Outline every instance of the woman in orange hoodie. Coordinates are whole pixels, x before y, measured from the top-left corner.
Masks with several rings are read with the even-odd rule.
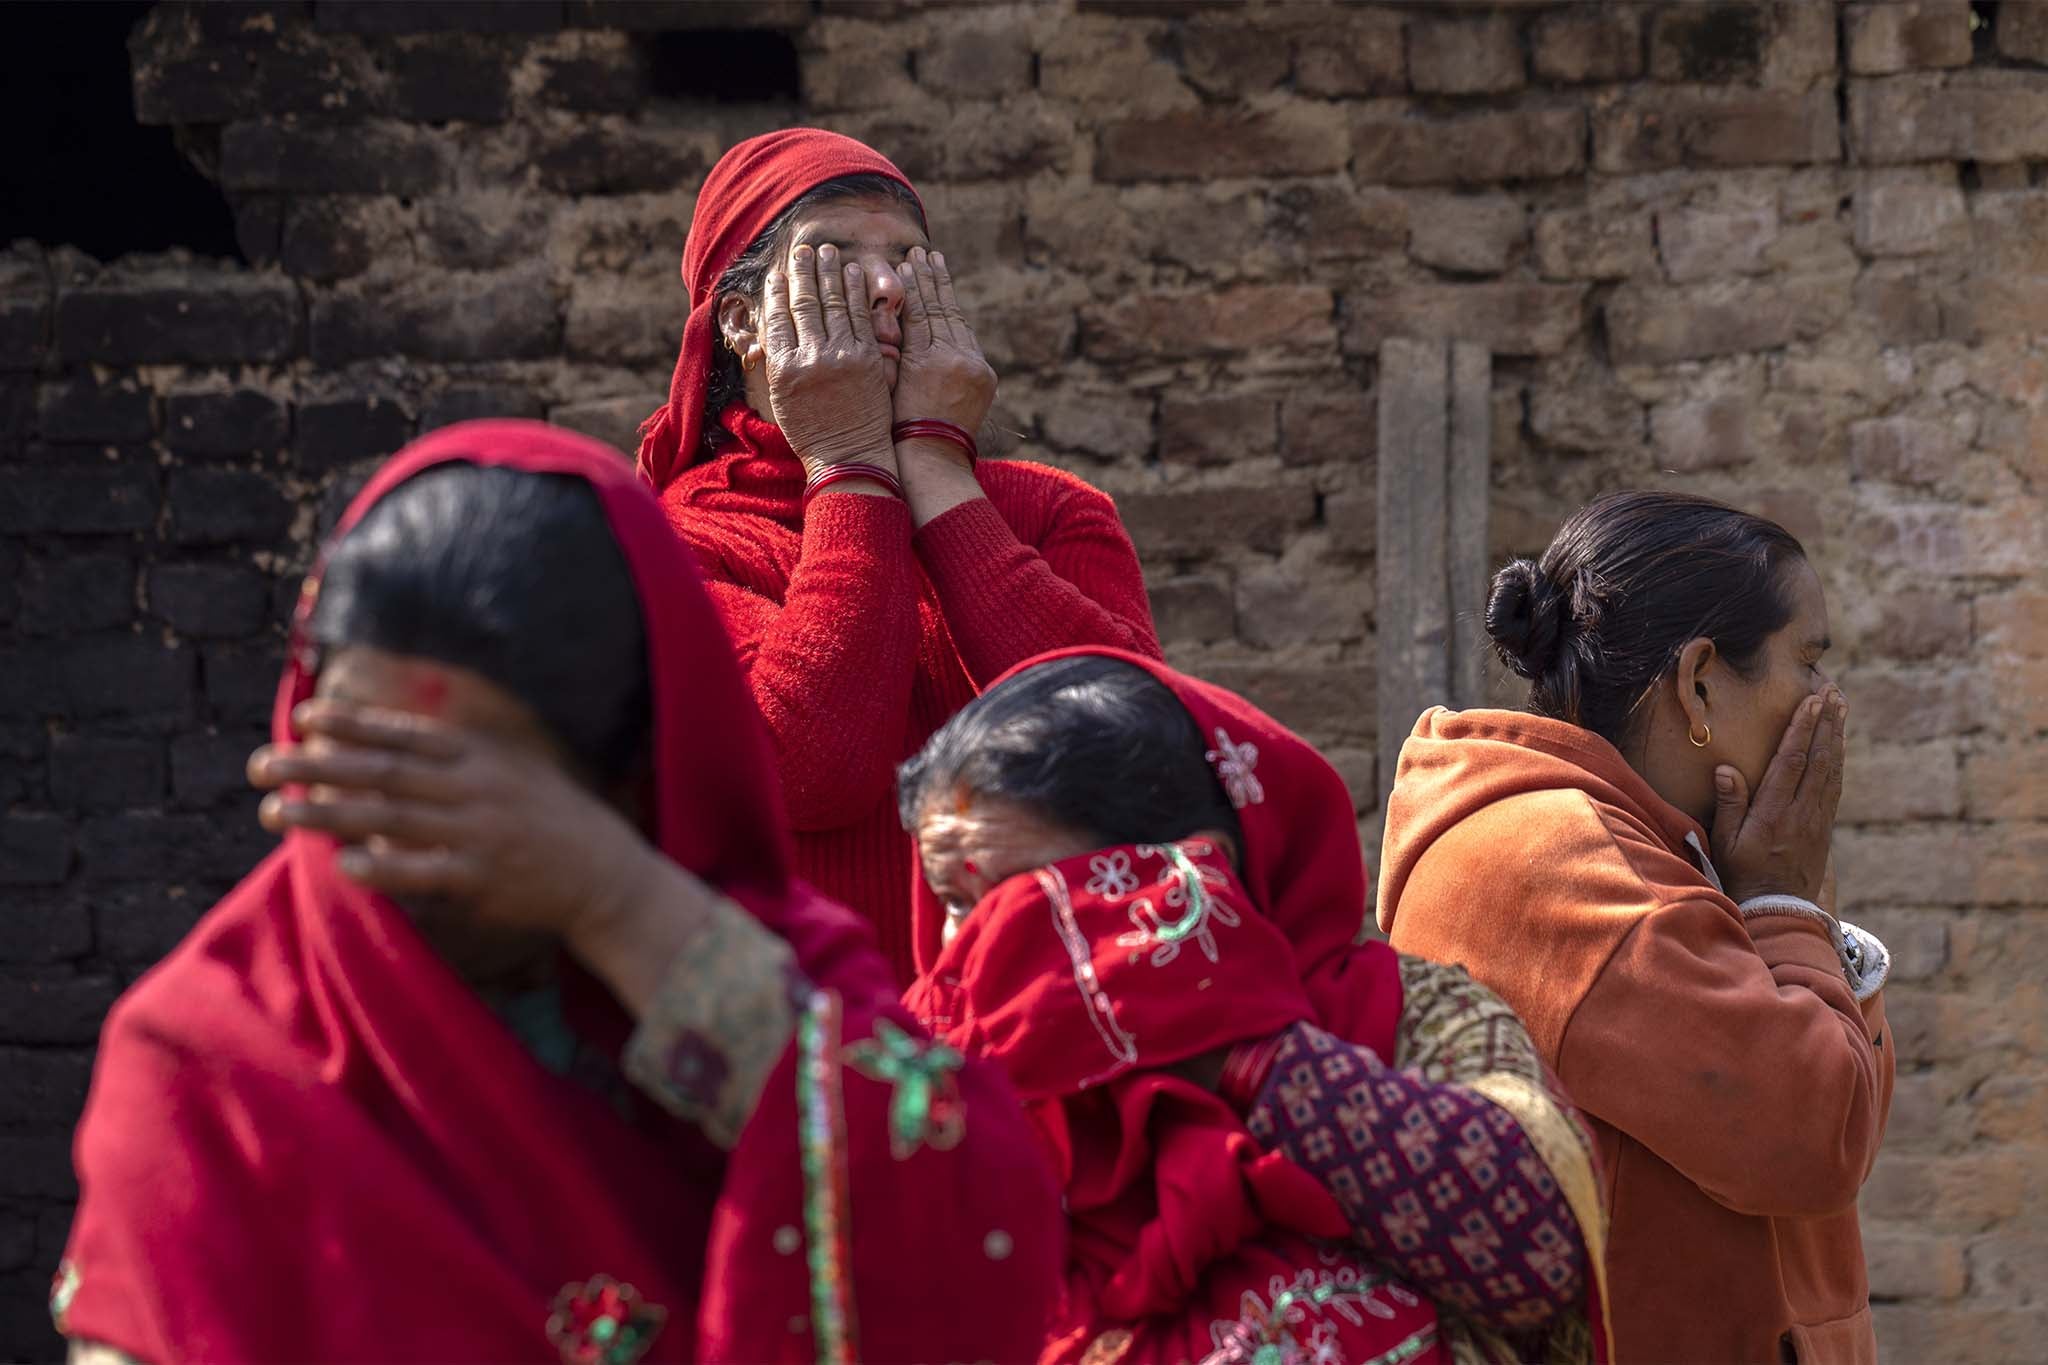
[[[1833,916],[1830,841],[1841,784],[1846,702],[1821,667],[1830,632],[1824,592],[1798,541],[1773,523],[1695,496],[1625,492],[1599,499],[1568,519],[1539,561],[1515,560],[1495,576],[1485,626],[1503,660],[1531,683],[1528,711],[1425,712],[1403,749],[1387,816],[1378,918],[1397,949],[1465,966],[1514,1008],[1598,1135],[1612,1216],[1608,1255],[1615,1359],[1624,1362],[1873,1362],[1876,1354],[1855,1202],[1883,1136],[1895,1068],[1880,993],[1889,961],[1881,942]]]

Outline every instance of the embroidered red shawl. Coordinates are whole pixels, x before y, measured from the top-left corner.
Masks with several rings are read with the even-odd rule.
[[[82,1200],[57,1298],[63,1327],[146,1360],[576,1361],[812,1360],[820,1351],[809,1315],[858,1302],[876,1328],[964,1359],[1037,1338],[1058,1231],[1034,1149],[1000,1083],[960,1073],[968,1142],[951,1151],[889,1155],[891,1087],[847,1076],[842,1112],[856,1193],[892,1208],[858,1226],[859,1255],[807,1225],[794,1048],[771,1078],[758,1110],[730,1155],[647,1104],[622,1112],[591,1089],[545,1071],[390,902],[347,883],[335,870],[331,842],[288,836],[108,1017],[76,1153]],[[753,705],[687,553],[630,467],[607,447],[535,422],[458,425],[423,439],[386,466],[355,502],[338,535],[383,495],[421,470],[454,459],[576,477],[600,497],[641,596],[655,704],[649,837],[674,859],[738,899],[794,948],[800,970],[839,999],[846,1037],[860,1040],[897,1018],[890,975],[856,916],[819,898],[786,871],[790,859],[774,776]],[[564,1005],[586,1039],[616,1046],[626,1017],[588,976],[569,973]],[[1012,1280],[1027,1301],[970,1286],[989,1279],[968,1254],[1001,1227]],[[314,681],[295,656],[282,678],[273,733],[288,740],[290,710]],[[980,1276],[946,1285],[943,1271],[903,1282],[896,1272],[945,1255]],[[815,1091],[831,1101],[842,1081],[830,1036]]]

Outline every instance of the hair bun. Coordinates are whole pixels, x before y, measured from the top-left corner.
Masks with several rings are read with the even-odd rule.
[[[1486,631],[1503,661],[1518,675],[1533,682],[1545,674],[1556,660],[1564,631],[1567,601],[1535,561],[1524,558],[1511,561],[1495,575],[1484,618]]]

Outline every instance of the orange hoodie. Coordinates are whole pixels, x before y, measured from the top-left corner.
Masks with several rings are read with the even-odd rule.
[[[1378,920],[1399,950],[1463,966],[1515,1008],[1598,1136],[1612,1218],[1607,1257],[1616,1361],[1621,1364],[1815,1362],[1868,1365],[1877,1359],[1855,1201],[1881,1143],[1895,1070],[1881,1002],[1882,964],[1852,985],[1825,924],[1776,914],[1745,919],[1719,887],[1699,824],[1663,801],[1606,740],[1570,724],[1507,711],[1425,712],[1403,749],[1387,813]]]

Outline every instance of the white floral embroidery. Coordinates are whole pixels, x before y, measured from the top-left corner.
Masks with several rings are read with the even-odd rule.
[[[1422,1302],[1413,1292],[1375,1272],[1348,1266],[1338,1270],[1301,1270],[1291,1282],[1279,1274],[1268,1280],[1268,1297],[1248,1290],[1241,1297],[1239,1319],[1211,1322],[1213,1350],[1200,1365],[1343,1365],[1339,1325],[1330,1319],[1333,1314],[1354,1326],[1363,1326],[1367,1315],[1385,1320],[1397,1315],[1380,1297],[1411,1308]],[[1374,1360],[1392,1365],[1424,1352],[1434,1343],[1436,1332],[1433,1322]]]
[[[1205,757],[1213,765],[1234,807],[1240,809],[1263,802],[1265,796],[1262,784],[1252,771],[1259,759],[1256,744],[1234,742],[1220,725],[1213,732],[1216,748],[1207,751]]]
[[[1090,861],[1091,878],[1085,885],[1085,891],[1092,895],[1109,898],[1119,898],[1137,890],[1140,884],[1132,866],[1130,854],[1121,848],[1102,854],[1095,854]]]
[[[1236,910],[1216,894],[1228,886],[1228,879],[1221,871],[1193,860],[1188,851],[1203,857],[1214,851],[1206,842],[1190,840],[1184,845],[1140,845],[1139,857],[1156,858],[1169,864],[1169,881],[1156,906],[1151,896],[1133,900],[1126,911],[1135,929],[1118,937],[1117,946],[1137,950],[1152,948],[1151,965],[1162,968],[1177,959],[1183,943],[1192,940],[1212,963],[1218,961],[1220,952],[1214,931],[1215,923],[1234,928],[1242,922]]]

